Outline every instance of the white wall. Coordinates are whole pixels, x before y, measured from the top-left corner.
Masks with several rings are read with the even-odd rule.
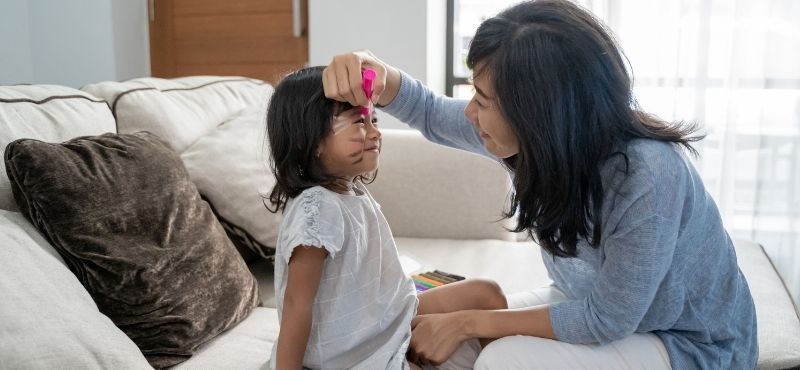
[[[8,0],[0,6],[0,35],[4,35],[0,39],[0,50],[2,50],[2,57],[0,57],[0,84],[14,84],[29,81],[33,78],[32,57],[28,20],[28,2],[24,0]]]
[[[108,0],[112,2],[113,46],[116,71],[116,80],[124,80],[132,78],[150,76],[149,34],[147,0]]]
[[[334,55],[361,49],[369,49],[379,58],[387,63],[403,70],[438,92],[444,92],[445,53],[446,2],[442,0],[405,0],[401,1],[379,0],[309,0],[309,65],[327,65]],[[381,118],[381,127],[408,127],[384,114]]]
[[[4,0],[0,8],[0,30],[4,31],[0,47],[3,53],[0,63],[0,84],[16,84],[20,83],[65,85],[77,88],[88,83],[109,80],[119,80],[150,75],[147,28],[146,1],[132,1],[94,0],[77,2],[58,0]]]

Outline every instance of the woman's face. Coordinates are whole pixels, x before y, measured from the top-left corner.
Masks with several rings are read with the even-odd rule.
[[[501,113],[491,83],[489,71],[476,66],[475,70],[482,72],[475,76],[473,82],[475,93],[464,111],[465,115],[475,126],[478,131],[486,149],[492,154],[500,158],[508,158],[518,153],[519,149],[518,139]]]

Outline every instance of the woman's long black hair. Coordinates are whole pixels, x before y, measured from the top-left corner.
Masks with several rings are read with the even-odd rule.
[[[503,215],[508,218],[517,216],[516,232],[525,231],[553,256],[565,257],[576,256],[577,239],[585,237],[595,248],[600,244],[603,194],[600,169],[605,160],[616,154],[627,156],[615,150],[633,138],[647,138],[681,144],[694,154],[691,142],[701,139],[695,124],[669,123],[641,111],[632,94],[632,80],[627,72],[621,51],[604,26],[587,11],[567,1],[544,0],[520,3],[483,22],[478,29],[469,49],[467,64],[476,75],[488,72],[502,114],[519,140],[520,151],[503,162],[515,174],[510,207]]]
[[[267,112],[267,134],[270,153],[270,168],[276,180],[276,184],[267,198],[274,208],[267,205],[267,209],[274,213],[284,210],[288,200],[297,196],[305,189],[315,186],[332,184],[338,178],[326,175],[317,151],[320,144],[331,132],[333,119],[338,113],[354,108],[348,103],[343,103],[324,97],[322,74],[324,67],[316,66],[302,69],[286,75],[276,87],[270,99]],[[365,176],[358,176],[365,184],[374,180],[377,171]]]

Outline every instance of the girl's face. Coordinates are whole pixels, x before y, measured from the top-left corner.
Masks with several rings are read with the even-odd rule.
[[[518,153],[519,149],[518,139],[501,113],[492,87],[489,71],[484,68],[473,80],[473,85],[475,89],[475,94],[465,109],[464,114],[474,125],[478,131],[486,149],[492,154],[499,158],[508,158]],[[480,71],[481,66],[474,69]]]
[[[366,117],[361,114],[361,107],[356,107],[340,113],[333,118],[331,133],[320,143],[318,150],[319,157],[326,174],[351,180],[357,176],[375,171],[378,167],[381,142],[381,134],[377,127],[377,119],[374,109],[370,109],[370,114]]]

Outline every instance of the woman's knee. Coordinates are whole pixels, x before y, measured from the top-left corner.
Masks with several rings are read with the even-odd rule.
[[[475,362],[474,366],[474,370],[510,369],[515,369],[510,362],[509,353],[514,352],[517,347],[513,339],[509,340],[510,337],[506,337],[495,340],[482,349]],[[524,367],[518,368],[523,369]]]

